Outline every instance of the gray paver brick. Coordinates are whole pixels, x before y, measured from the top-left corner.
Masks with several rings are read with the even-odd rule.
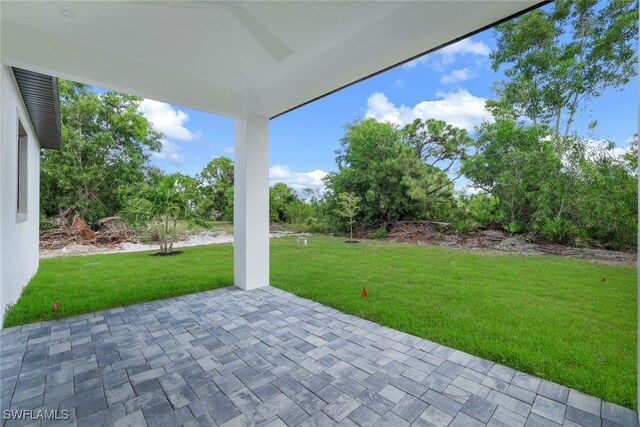
[[[525,425],[525,427],[557,427],[561,425],[556,423],[546,418],[545,418],[533,413],[532,412],[529,416]]]
[[[428,388],[432,389],[438,392],[443,392],[446,388],[451,382],[452,378],[446,376],[436,372],[434,372],[421,382],[421,384]]]
[[[423,386],[418,383],[407,378],[402,376],[395,378],[389,383],[399,389],[414,396],[418,397],[422,395],[425,390]]]
[[[513,386],[513,382],[507,389],[505,393],[510,396],[529,404],[533,404],[536,397],[536,393],[530,391],[514,385]]]
[[[318,412],[300,424],[300,427],[318,427],[331,426],[336,425],[336,422],[323,412]]]
[[[536,398],[531,411],[534,413],[554,422],[560,424],[563,422],[566,409],[566,405],[562,404],[561,403],[539,395]]]
[[[297,426],[309,417],[309,414],[299,406],[295,404],[288,406],[284,411],[279,413],[278,418],[282,420],[289,427],[293,426]]]
[[[484,427],[485,424],[477,420],[462,412],[460,412],[453,420],[449,425],[451,427]]]
[[[283,394],[278,394],[255,408],[264,418],[268,420],[274,417],[294,403],[290,398]]]
[[[461,409],[465,413],[485,423],[489,421],[495,410],[497,406],[496,404],[488,401],[483,398],[476,395],[472,395],[466,402]]]
[[[455,351],[452,355],[447,358],[447,360],[462,366],[467,366],[469,362],[473,359],[473,356],[469,354],[465,353],[461,351]]]
[[[165,391],[165,394],[169,400],[173,408],[176,409],[186,406],[191,402],[197,400],[197,396],[193,390],[187,385],[182,386]]]
[[[569,393],[569,388],[557,384],[542,380],[537,392],[539,394],[566,405]]]
[[[541,379],[537,378],[525,373],[517,372],[511,382],[511,384],[535,393],[538,389],[541,383]]]
[[[481,373],[485,374],[489,372],[489,370],[493,367],[494,363],[487,360],[476,357],[473,357],[471,361],[467,364],[467,368],[469,368]]]
[[[525,425],[527,418],[521,415],[515,413],[505,408],[498,406],[495,411],[487,426],[514,427],[522,427]]]
[[[131,385],[127,382],[120,385],[116,387],[111,389],[105,390],[105,394],[107,401],[110,406],[115,404],[119,402],[123,402],[134,398],[135,394],[133,389]]]
[[[354,410],[348,417],[349,418],[359,426],[364,427],[369,427],[375,424],[381,417],[379,414],[370,409],[363,405]]]
[[[321,389],[316,392],[316,395],[326,402],[331,403],[343,394],[343,393],[331,385],[327,385]]]
[[[451,383],[451,384],[457,387],[470,393],[485,397],[489,394],[491,390],[487,387],[470,380],[461,376],[456,377]]]
[[[490,394],[487,396],[487,400],[505,408],[520,415],[526,417],[529,413],[532,406],[521,401],[494,390],[492,390]]]
[[[428,390],[421,398],[421,399],[429,404],[434,406],[439,409],[452,416],[455,416],[459,412],[463,405],[443,395],[432,390]]]
[[[309,414],[312,414],[320,410],[325,407],[327,403],[317,396],[309,391],[306,391],[299,394],[292,396],[292,400]]]
[[[401,417],[405,420],[411,423],[415,421],[423,412],[429,406],[424,402],[412,396],[407,395],[391,409],[393,412]]]
[[[141,411],[137,411],[119,418],[114,421],[113,426],[116,427],[136,427],[140,426],[145,427],[147,424]]]
[[[568,398],[567,404],[581,410],[600,417],[601,405],[601,400],[595,397],[587,395],[576,390],[570,390]]]
[[[402,418],[391,411],[389,411],[379,420],[373,425],[376,427],[405,427],[411,425],[407,421]]]
[[[379,393],[382,396],[395,404],[402,400],[406,396],[405,392],[389,384],[384,387]]]
[[[347,417],[352,412],[360,406],[360,403],[352,397],[345,394],[343,394],[334,401],[325,407],[322,411],[328,415],[334,420],[338,422]]]
[[[566,414],[565,415],[567,419],[585,427],[597,427],[601,426],[601,419],[597,416],[593,414],[571,406],[567,406]]]
[[[458,375],[464,368],[463,366],[454,363],[449,361],[445,361],[434,371],[452,379],[455,379]]]
[[[516,371],[513,369],[506,367],[502,365],[494,365],[487,374],[488,376],[493,377],[505,382],[509,383],[515,375]]]
[[[432,425],[438,427],[447,427],[454,417],[450,415],[439,409],[434,406],[430,406],[420,415],[419,420],[425,421],[428,425]]]
[[[602,401],[602,418],[623,426],[636,427],[638,426],[638,417],[636,412],[630,409],[608,402]]]
[[[130,380],[132,384],[142,383],[143,382],[163,376],[167,372],[161,367],[143,371],[134,375],[130,376]]]

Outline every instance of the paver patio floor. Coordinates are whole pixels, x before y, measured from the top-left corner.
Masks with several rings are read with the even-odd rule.
[[[56,421],[6,421],[5,425],[39,425],[194,426],[198,425],[341,426],[554,426],[638,426],[636,412],[482,359],[341,312],[274,288],[244,292],[231,287],[202,293],[2,330],[0,334],[1,408],[15,410],[68,410],[69,419]]]

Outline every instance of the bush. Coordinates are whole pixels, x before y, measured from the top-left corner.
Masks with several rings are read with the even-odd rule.
[[[555,218],[557,219],[547,220],[541,229],[541,234],[556,243],[565,244],[571,242],[573,242],[578,235],[578,229],[572,222],[563,218]]]
[[[470,219],[462,219],[452,223],[453,229],[457,232],[463,234],[468,234],[478,228],[478,224],[474,220]]]
[[[50,218],[46,217],[43,213],[40,213],[39,229],[41,230],[45,230],[57,228],[59,227],[58,223],[56,219],[57,218]]]
[[[522,223],[517,221],[513,221],[504,225],[503,228],[511,235],[521,233],[525,231],[526,230],[526,226]]]
[[[388,238],[388,232],[385,227],[386,226],[382,226],[372,232],[368,233],[368,238],[371,239],[383,239]]]

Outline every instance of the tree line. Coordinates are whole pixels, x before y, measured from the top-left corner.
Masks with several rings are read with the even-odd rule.
[[[438,119],[418,119],[404,127],[362,118],[346,125],[336,156],[336,171],[326,176],[324,192],[306,188],[301,194],[282,182],[270,187],[270,219],[274,222],[294,223],[313,231],[348,231],[354,223],[370,231],[371,237],[383,237],[395,221],[424,220],[450,223],[454,232],[467,233],[479,228],[502,228],[513,234],[533,232],[560,243],[586,245],[597,244],[612,248],[637,247],[638,182],[637,175],[637,133],[624,154],[613,156],[613,142],[592,140],[574,129],[577,115],[606,90],[623,88],[637,72],[637,1],[621,0],[610,2],[557,0],[549,9],[539,9],[496,27],[497,48],[490,55],[493,70],[503,70],[505,79],[494,83],[496,97],[485,104],[493,119],[478,126],[472,134]],[[160,150],[162,137],[138,111],[139,98],[110,92],[98,95],[82,84],[60,81],[63,148],[59,151],[42,152],[41,201],[43,219],[73,210],[92,223],[106,216],[129,212],[145,213],[140,200],[150,200],[153,187],[163,187],[174,194],[175,217],[231,221],[233,217],[233,161],[226,157],[215,158],[194,177],[178,174],[168,176],[149,162],[151,154]],[[456,182],[469,188],[466,192],[456,191]],[[596,120],[588,128],[597,128]]]

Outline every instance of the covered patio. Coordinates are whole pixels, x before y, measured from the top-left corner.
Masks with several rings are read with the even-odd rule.
[[[249,292],[232,287],[3,330],[0,334],[1,407],[16,410],[67,410],[70,418],[41,425],[190,426],[204,425],[245,426],[257,425],[280,426],[448,426],[638,426],[636,412],[486,360],[349,315],[271,287]],[[32,421],[11,420],[4,425],[31,425]]]
[[[537,1],[244,2],[176,1],[3,1],[0,7],[1,31],[0,74],[14,67],[235,118],[234,287],[116,309],[0,331],[0,408],[15,410],[68,410],[70,419],[55,421],[8,420],[3,425],[250,425],[378,425],[527,426],[550,425],[638,426],[638,413],[494,363],[339,312],[269,286],[269,221],[268,212],[269,120],[353,83],[447,45],[547,2]]]

